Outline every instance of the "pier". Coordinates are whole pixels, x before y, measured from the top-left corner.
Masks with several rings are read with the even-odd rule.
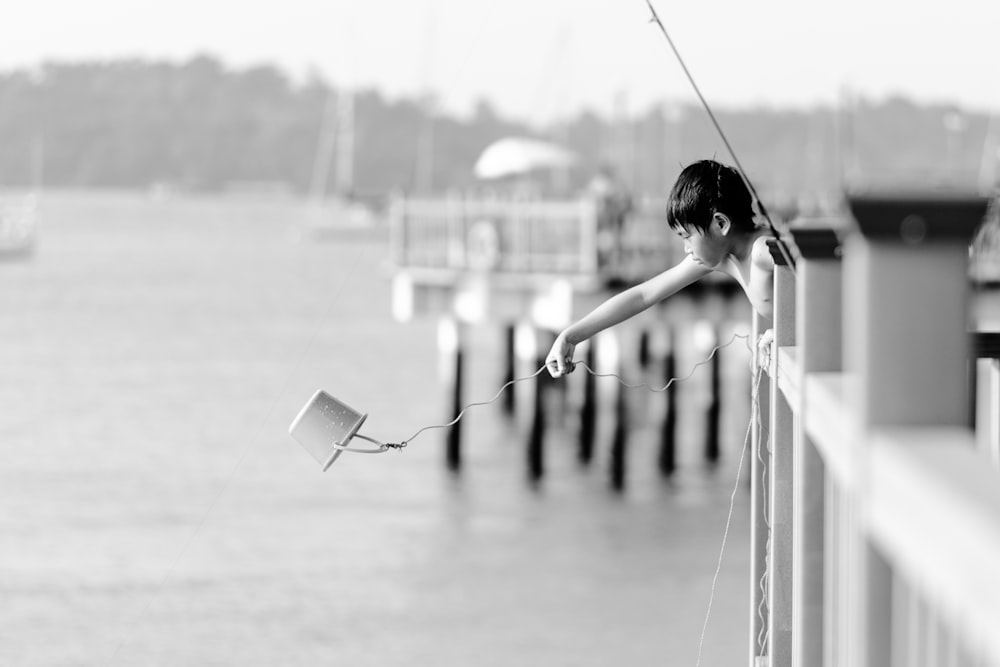
[[[1000,665],[1000,578],[996,566],[1000,559],[1000,334],[979,315],[984,290],[970,278],[969,246],[988,209],[983,196],[921,194],[855,197],[840,219],[796,220],[786,228],[794,266],[775,248],[774,320],[760,319],[725,282],[709,281],[578,349],[590,366],[624,375],[659,367],[664,383],[676,374],[672,333],[698,320],[721,341],[720,328],[750,319],[754,338],[766,327],[774,328],[774,354],[755,387],[761,422],[753,430],[750,455],[751,534],[748,647],[749,667],[867,667],[923,665]],[[674,263],[680,251],[654,203],[640,210],[628,226],[618,265],[601,265],[597,213],[585,202],[397,201],[393,212],[394,311],[399,319],[433,315],[441,320],[440,353],[453,415],[463,404],[463,330],[490,323],[504,328],[506,356],[497,362],[508,381],[539,369],[554,333],[616,291]],[[614,415],[607,476],[613,490],[624,488],[630,420],[623,391],[601,394],[587,376],[578,424],[579,461],[593,460],[599,396]],[[501,405],[509,412],[530,405],[525,451],[527,475],[536,482],[544,476],[545,392],[558,390],[543,372],[535,382],[516,385]],[[676,387],[665,392],[658,469],[665,476],[676,470]],[[718,458],[718,365],[708,367],[712,396],[705,408],[704,460]],[[447,435],[446,464],[456,472],[461,466],[461,429],[456,427]]]
[[[1000,574],[1000,486],[995,416],[999,411],[995,376],[988,379],[994,391],[976,393],[978,358],[996,358],[996,334],[985,330],[975,316],[978,294],[968,278],[969,243],[987,211],[986,198],[922,193],[905,196],[858,196],[849,199],[850,215],[843,219],[791,227],[797,267],[777,266],[775,278],[775,353],[758,392],[764,418],[753,444],[749,665],[855,667],[898,665],[1000,665]],[[988,372],[995,375],[996,361],[986,361]]]

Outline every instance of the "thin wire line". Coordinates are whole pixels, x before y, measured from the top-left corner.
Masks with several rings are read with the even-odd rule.
[[[770,496],[768,490],[768,473],[769,467],[764,460],[762,454],[762,447],[771,452],[770,443],[758,404],[758,408],[755,414],[755,424],[758,436],[758,446],[756,450],[757,461],[761,464],[760,482],[761,486],[761,495],[764,500],[762,519],[767,532],[764,547],[764,567],[758,585],[758,589],[761,594],[756,610],[760,627],[756,638],[759,655],[764,655],[769,635],[769,623],[768,618],[770,614],[768,596],[771,549]],[[759,348],[753,358],[759,372],[763,372],[763,367],[758,356],[760,352]]]
[[[663,387],[657,388],[646,383],[632,384],[625,381],[620,375],[612,373],[598,373],[584,361],[570,362],[573,368],[578,365],[582,365],[587,372],[596,377],[612,377],[629,389],[644,388],[656,392],[664,391],[677,381],[684,381],[692,377],[698,368],[712,360],[720,349],[727,347],[740,338],[744,339],[751,354],[751,363],[756,375],[752,395],[751,413],[738,465],[734,487],[730,497],[730,504],[716,568],[711,585],[709,600],[699,642],[696,667],[700,667],[706,633],[711,615],[735,506],[735,500],[750,438],[754,425],[761,426],[759,398],[758,394],[763,372],[761,365],[756,362],[749,335],[736,333],[726,343],[715,346],[707,357],[694,365],[689,373],[682,377],[672,377]],[[493,397],[487,401],[471,403],[464,407],[456,417],[448,423],[423,427],[412,436],[397,445],[389,444],[388,447],[404,447],[424,431],[432,429],[446,428],[455,424],[462,418],[467,410],[473,407],[487,405],[496,401],[506,389],[516,383],[534,378],[547,368],[544,363],[531,375],[511,380],[502,385]],[[766,580],[766,569],[761,581],[761,587]],[[758,616],[762,611],[758,607]],[[348,447],[344,451],[351,451]]]
[[[699,642],[696,667],[700,667],[705,639],[714,601],[718,580],[720,574],[735,505],[735,498],[738,491],[744,462],[751,437],[752,430],[756,420],[756,416],[759,412],[758,392],[762,374],[762,369],[758,366],[756,370],[756,375],[752,397],[750,420],[747,429],[736,475],[736,480],[730,498],[730,504],[716,569],[713,577],[708,604]]]
[[[440,429],[452,426],[458,422],[470,408],[478,406],[484,406],[495,402],[507,388],[516,383],[537,377],[546,367],[544,364],[531,375],[511,380],[502,385],[493,398],[487,401],[477,402],[471,403],[465,406],[454,419],[449,422],[444,424],[425,426],[417,431],[410,437],[397,444],[400,446],[405,446],[411,441],[425,431],[433,429]]]
[[[761,593],[761,597],[757,610],[761,626],[757,637],[759,654],[764,656],[769,636],[769,622],[770,614],[768,590],[769,586],[772,531],[770,513],[770,505],[771,501],[767,483],[768,483],[769,464],[765,464],[761,451],[762,445],[770,455],[771,450],[769,437],[765,431],[762,417],[758,409],[756,417],[756,423],[758,430],[758,444],[757,453],[758,459],[761,463],[761,494],[764,499],[763,520],[767,533],[764,547],[764,567],[758,586]]]
[[[614,377],[624,386],[631,389],[640,388],[645,388],[654,392],[663,392],[675,382],[680,381],[685,381],[693,376],[699,367],[711,361],[718,351],[732,344],[736,339],[741,338],[746,339],[749,335],[743,334],[735,333],[729,341],[723,344],[716,345],[707,357],[693,366],[691,371],[686,376],[680,377],[673,377],[662,387],[657,388],[652,386],[647,383],[631,384],[627,382],[620,376],[613,373],[598,373],[594,370],[584,361],[580,361],[574,362],[574,366],[579,365],[583,366],[587,371],[596,377]]]
[[[749,335],[735,333],[728,342],[715,346],[707,357],[693,366],[691,371],[685,376],[672,378],[661,388],[654,387],[646,383],[631,384],[619,375],[612,373],[598,373],[584,361],[571,362],[572,367],[581,366],[589,373],[596,377],[613,377],[624,386],[631,389],[644,388],[656,392],[663,392],[676,381],[684,381],[692,377],[698,368],[712,360],[719,350],[730,345],[740,338],[747,339]],[[385,443],[386,448],[399,449],[405,446],[426,430],[447,428],[454,425],[463,418],[466,412],[473,407],[489,405],[497,400],[507,388],[516,383],[535,378],[546,369],[546,364],[542,364],[535,372],[530,375],[511,380],[502,385],[493,397],[486,401],[470,403],[464,407],[454,419],[447,423],[427,426],[421,428],[408,438],[397,443]],[[348,452],[352,451],[349,447],[342,449]]]

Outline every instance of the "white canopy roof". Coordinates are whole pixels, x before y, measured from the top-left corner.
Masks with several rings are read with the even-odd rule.
[[[478,158],[474,168],[475,175],[482,179],[492,179],[525,174],[536,170],[566,168],[572,166],[577,159],[574,153],[556,144],[535,139],[520,137],[506,137],[495,142],[486,147]]]

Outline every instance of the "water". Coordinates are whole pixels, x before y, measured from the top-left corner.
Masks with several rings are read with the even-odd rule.
[[[27,261],[0,261],[0,523],[0,666],[141,665],[145,666],[406,665],[693,665],[746,423],[745,350],[728,349],[723,460],[714,470],[699,462],[700,377],[683,393],[681,471],[667,483],[655,475],[654,419],[634,435],[629,456],[629,487],[621,495],[609,491],[606,440],[590,469],[575,464],[571,418],[550,432],[544,483],[534,488],[525,481],[524,420],[506,420],[494,406],[472,410],[465,421],[465,468],[458,478],[444,471],[442,430],[425,432],[403,452],[341,457],[326,475],[286,433],[289,422],[318,387],[369,414],[365,434],[397,440],[447,416],[437,373],[434,321],[393,322],[383,237],[353,232],[322,243],[296,233],[302,213],[294,204],[206,200],[152,201],[130,194],[54,193],[45,197],[39,252]],[[748,492],[740,488],[702,665],[741,664],[748,644]],[[468,365],[470,401],[491,397],[500,383],[498,330],[475,328]]]

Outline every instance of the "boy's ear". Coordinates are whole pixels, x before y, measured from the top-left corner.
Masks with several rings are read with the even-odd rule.
[[[713,223],[717,225],[719,230],[723,235],[727,235],[732,228],[731,220],[723,213],[717,212],[713,214]]]

